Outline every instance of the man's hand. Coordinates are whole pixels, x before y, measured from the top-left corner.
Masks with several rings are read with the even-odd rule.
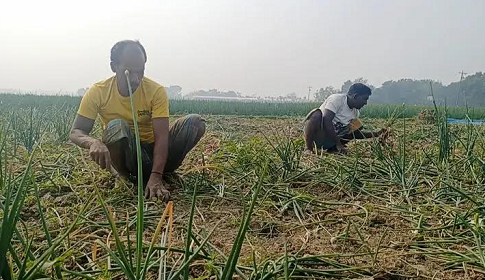
[[[168,202],[170,199],[170,192],[163,186],[162,175],[156,173],[152,173],[145,189],[145,198],[150,199],[154,198],[158,199],[162,199],[164,202]]]
[[[100,141],[96,140],[90,145],[89,149],[89,153],[91,157],[92,160],[94,161],[104,169],[110,170],[111,168],[111,160],[109,151],[106,145]]]
[[[386,145],[387,143],[387,141],[391,133],[391,130],[388,128],[383,128],[385,129],[381,129],[379,137],[379,142],[382,144]]]
[[[348,150],[345,147],[345,146],[340,143],[339,142],[336,146],[337,149],[340,154],[346,155],[348,154]]]
[[[381,138],[385,139],[389,137],[391,132],[389,128],[382,128],[378,133],[377,137],[381,137]]]

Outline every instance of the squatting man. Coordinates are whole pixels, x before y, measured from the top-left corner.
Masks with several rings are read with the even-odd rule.
[[[369,87],[361,83],[356,83],[351,86],[347,93],[337,94],[330,95],[319,108],[313,110],[306,116],[305,135],[305,139],[306,151],[313,152],[315,148],[325,150],[329,152],[347,154],[346,146],[351,140],[378,137],[385,137],[389,134],[387,129],[382,129],[376,132],[367,132],[362,130],[363,126],[359,119],[360,111],[367,103],[372,92]]]
[[[115,75],[90,87],[83,97],[69,137],[76,145],[89,150],[90,157],[101,167],[108,170],[115,169],[117,173],[135,183],[137,182],[137,162],[133,120],[127,78],[124,71],[128,70],[128,78],[132,87],[134,103],[137,116],[142,152],[143,178],[146,198],[160,198],[167,202],[170,198],[170,191],[164,186],[164,181],[168,181],[175,176],[174,172],[181,164],[186,155],[199,141],[205,132],[205,121],[198,115],[192,114],[178,119],[169,129],[169,101],[164,87],[144,75],[147,56],[145,49],[139,41],[125,40],[117,43],[112,47],[110,55],[110,66]],[[103,126],[102,139],[97,139],[90,136],[95,120],[99,116]]]

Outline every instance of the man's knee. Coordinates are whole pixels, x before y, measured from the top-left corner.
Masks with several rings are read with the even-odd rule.
[[[315,111],[310,112],[306,119],[307,120],[306,125],[306,129],[307,131],[312,130],[310,131],[315,131],[320,129],[322,125],[323,115],[320,109],[313,110]]]
[[[108,131],[110,130],[114,131],[121,130],[125,130],[130,128],[128,122],[122,119],[113,119],[107,123],[106,128],[104,131]]]
[[[191,114],[186,116],[188,122],[197,132],[197,138],[200,139],[205,134],[206,128],[205,120],[199,115],[197,114]]]
[[[186,115],[185,118],[189,121],[195,123],[202,122],[204,121],[201,115],[197,114],[188,114],[190,115]]]
[[[323,115],[320,109],[318,109],[311,113],[311,115],[309,117],[309,122],[313,122],[320,123],[322,121]]]
[[[110,121],[109,121],[107,125],[107,129],[108,128],[115,126],[129,126],[128,124],[125,120],[121,119],[114,119]]]
[[[116,119],[109,121],[102,135],[102,140],[106,145],[110,145],[119,141],[123,139],[128,138],[130,137],[131,131],[129,125],[125,120],[119,119]]]

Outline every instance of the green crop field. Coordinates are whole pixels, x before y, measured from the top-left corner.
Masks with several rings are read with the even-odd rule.
[[[190,113],[196,113],[206,115],[228,115],[251,116],[305,116],[312,108],[317,108],[322,104],[319,102],[295,103],[283,102],[272,102],[252,101],[248,102],[230,101],[177,100],[171,100],[170,105],[170,111],[172,114],[179,115]],[[54,111],[58,108],[74,108],[75,111],[79,105],[81,98],[69,96],[49,96],[27,95],[0,94],[0,115],[15,109],[20,109],[33,108],[45,111]],[[372,118],[388,118],[395,111],[399,109],[401,116],[409,118],[414,117],[424,110],[435,109],[432,107],[416,106],[388,105],[371,105],[365,107],[362,111],[362,116]],[[463,108],[465,107],[448,107],[448,116],[454,118],[465,118],[466,115],[473,119],[485,119],[485,108],[477,107]]]
[[[419,112],[435,108],[400,106],[367,106],[363,112],[364,126],[371,129],[390,127],[392,136],[385,142],[367,140],[350,143],[349,156],[303,153],[303,120],[309,110],[320,105],[315,103],[248,103],[178,100],[171,101],[171,114],[200,113],[206,119],[207,133],[186,159],[179,172],[184,181],[172,187],[172,202],[167,205],[159,201],[141,201],[133,185],[102,170],[90,160],[87,152],[67,141],[80,98],[66,96],[0,95],[0,270],[4,279],[359,279],[483,279],[485,271],[485,210],[485,150],[484,127],[470,124],[452,125],[446,123],[446,117],[485,119],[485,110],[480,108],[438,108],[434,115],[418,119]],[[93,134],[99,136],[102,129],[97,122]]]

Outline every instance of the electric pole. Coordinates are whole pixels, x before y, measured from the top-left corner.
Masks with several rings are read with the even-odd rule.
[[[464,76],[468,74],[466,73],[462,70],[462,71],[458,73],[462,75],[461,76],[460,81],[463,80]]]
[[[311,91],[312,87],[310,85],[308,88],[309,92],[308,90],[308,100],[307,98],[308,102],[310,99]]]

